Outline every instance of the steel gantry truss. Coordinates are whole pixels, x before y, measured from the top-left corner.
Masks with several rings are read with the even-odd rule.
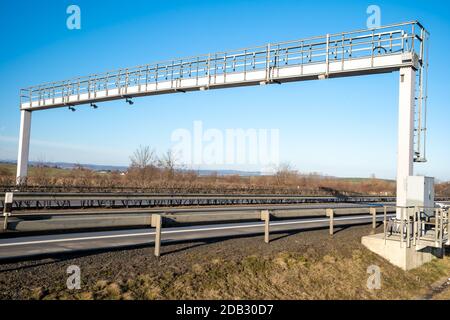
[[[77,105],[88,104],[97,107],[96,103],[120,99],[126,99],[128,103],[135,97],[221,88],[256,85],[363,75],[400,71],[399,129],[397,176],[398,206],[406,205],[406,177],[413,175],[413,162],[425,162],[426,119],[428,50],[427,45],[429,34],[419,22],[414,21],[374,28],[327,35],[292,41],[268,44],[263,46],[197,56],[128,68],[62,81],[48,83],[20,90],[21,125],[19,147],[17,175],[17,184],[26,182],[28,162],[31,116],[33,111],[64,107],[72,109]]]
[[[370,29],[334,34],[286,42],[276,43],[263,46],[185,58],[112,71],[63,81],[48,83],[20,90],[21,110],[31,111],[84,104],[156,94],[191,91],[232,86],[250,85],[312,79],[369,73],[397,71],[399,67],[410,66],[421,67],[425,54],[424,40],[427,34],[424,28],[417,21]]]

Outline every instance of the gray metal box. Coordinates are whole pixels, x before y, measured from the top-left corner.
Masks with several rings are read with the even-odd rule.
[[[407,206],[420,206],[428,208],[434,208],[435,205],[434,200],[434,178],[430,177],[420,176],[409,176],[407,179]],[[428,211],[432,212],[432,210],[425,210]]]

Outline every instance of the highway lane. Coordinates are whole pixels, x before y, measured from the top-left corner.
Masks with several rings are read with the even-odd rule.
[[[154,245],[155,229],[138,229],[136,230],[125,230],[102,232],[76,233],[59,235],[53,235],[0,239],[0,260],[29,258],[61,253],[72,253],[82,251],[121,248],[143,245]],[[215,238],[257,235],[263,233],[263,222],[252,222],[248,223],[241,223],[171,228],[162,228],[162,243],[185,242],[197,240],[205,240]],[[270,233],[297,230],[305,230],[313,228],[327,228],[330,220],[326,218],[310,218],[271,222]],[[372,218],[368,215],[360,215],[347,217],[335,217],[335,227],[366,223],[370,223]],[[378,221],[382,220],[384,216],[377,216]],[[164,246],[161,251],[164,253]]]

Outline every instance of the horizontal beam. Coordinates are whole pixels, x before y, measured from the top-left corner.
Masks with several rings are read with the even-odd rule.
[[[362,58],[324,63],[318,63],[270,68],[270,71],[264,70],[236,72],[214,76],[206,76],[195,78],[180,79],[142,85],[138,85],[113,89],[77,94],[22,103],[21,109],[35,111],[68,106],[72,106],[131,98],[155,95],[205,90],[259,85],[275,83],[279,84],[288,82],[312,80],[386,73],[397,71],[403,67],[417,67],[417,58],[411,53],[398,53],[376,57]]]

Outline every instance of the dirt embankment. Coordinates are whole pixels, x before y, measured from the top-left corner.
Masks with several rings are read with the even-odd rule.
[[[153,258],[153,247],[146,247],[100,253],[72,255],[38,261],[0,265],[0,299],[223,299],[409,299],[428,295],[436,281],[450,275],[450,257],[435,261],[413,271],[405,272],[393,266],[360,245],[360,237],[370,233],[370,226],[356,226],[336,231],[336,235],[330,240],[326,230],[271,235],[273,240],[269,246],[260,237],[238,238],[216,241],[163,246],[163,256],[159,259]],[[67,268],[70,264],[81,267],[81,290],[70,291],[66,288]],[[372,264],[381,268],[381,289],[371,291],[367,286],[368,275],[367,270]],[[448,299],[449,289],[431,296],[433,298]]]

